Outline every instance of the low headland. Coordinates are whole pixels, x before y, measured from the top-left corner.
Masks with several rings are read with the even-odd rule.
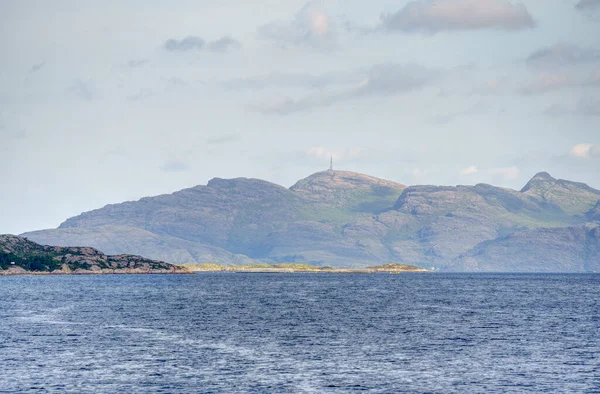
[[[15,275],[62,275],[66,274],[85,275],[110,274],[186,274],[191,272],[183,267],[134,255],[107,255],[91,247],[61,247],[40,245],[22,237],[11,235],[0,235],[0,276]]]

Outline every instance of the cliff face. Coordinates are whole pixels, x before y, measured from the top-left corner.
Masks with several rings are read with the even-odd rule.
[[[108,256],[94,248],[86,247],[70,247],[44,246],[30,241],[25,238],[11,235],[0,235],[0,275],[5,275],[27,273],[66,273],[83,274],[90,273],[94,274],[143,273],[173,273],[186,272],[181,268],[163,262],[146,259],[140,256],[128,255],[120,255]]]
[[[86,244],[114,253],[136,253],[176,263],[244,264],[255,260],[283,263],[306,263],[331,266],[362,267],[395,262],[452,270],[511,271],[522,269],[544,271],[549,269],[544,261],[533,262],[535,251],[543,252],[553,240],[564,246],[562,238],[549,236],[544,230],[581,228],[600,219],[600,192],[584,184],[555,179],[546,173],[538,174],[520,191],[480,184],[473,186],[409,186],[347,171],[324,171],[299,181],[289,189],[256,179],[214,179],[205,186],[198,186],[171,194],[107,206],[67,220],[57,229],[27,233],[31,239],[55,245]],[[562,254],[563,263],[551,268],[571,271],[594,270],[589,261],[594,254],[586,252],[577,264]],[[576,237],[569,241],[586,250],[590,248],[589,237]],[[510,262],[504,262],[492,244],[505,245],[511,252],[505,256]],[[516,241],[524,236],[528,241]]]

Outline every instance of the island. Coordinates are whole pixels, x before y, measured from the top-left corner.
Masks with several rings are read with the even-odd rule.
[[[0,276],[13,275],[48,275],[71,274],[83,275],[90,274],[185,274],[192,272],[184,267],[133,255],[107,255],[91,247],[62,247],[41,245],[19,236],[9,235],[0,235]]]

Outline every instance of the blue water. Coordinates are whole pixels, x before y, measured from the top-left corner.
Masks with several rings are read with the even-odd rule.
[[[303,274],[222,274],[119,276],[0,277],[0,392],[226,392],[325,392],[488,393],[546,392],[599,393],[600,387],[600,275],[416,274],[385,275]]]

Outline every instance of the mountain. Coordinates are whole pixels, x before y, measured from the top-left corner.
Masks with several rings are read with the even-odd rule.
[[[547,228],[519,231],[499,239],[481,243],[464,255],[456,259],[450,266],[460,271],[533,272],[600,272],[600,224],[591,224],[574,227]]]
[[[257,179],[213,179],[207,184],[164,195],[111,205],[66,220],[58,229],[37,231],[25,234],[30,239],[55,245],[83,244],[101,248],[111,253],[135,253],[175,263],[241,264],[254,262],[305,263],[338,267],[363,267],[394,262],[459,271],[469,270],[490,271],[544,271],[557,269],[576,272],[596,269],[588,261],[596,256],[593,225],[600,218],[600,191],[581,183],[555,179],[547,173],[536,174],[521,191],[481,184],[470,186],[409,186],[353,172],[329,170],[317,173],[299,181],[289,189]],[[570,238],[548,235],[584,231],[588,235],[573,238],[572,242],[585,250],[578,261],[561,253],[558,264],[532,260],[536,250],[547,249],[554,239],[557,245]],[[504,263],[498,250],[511,250],[506,256],[512,260]]]
[[[575,214],[581,214],[586,212],[594,206],[598,200],[598,191],[582,183],[560,180],[555,179],[546,172],[543,172],[536,175],[520,192],[534,197],[557,207],[566,213]]]
[[[0,275],[9,275],[29,273],[82,274],[155,273],[188,273],[185,269],[162,262],[148,259],[139,256],[125,255],[108,256],[98,250],[87,247],[68,247],[46,246],[35,243],[25,238],[12,235],[0,235]]]
[[[298,182],[289,189],[300,196],[320,204],[326,204],[356,212],[365,212],[374,213],[389,208],[407,186],[402,184],[348,171],[330,171],[318,172]]]

